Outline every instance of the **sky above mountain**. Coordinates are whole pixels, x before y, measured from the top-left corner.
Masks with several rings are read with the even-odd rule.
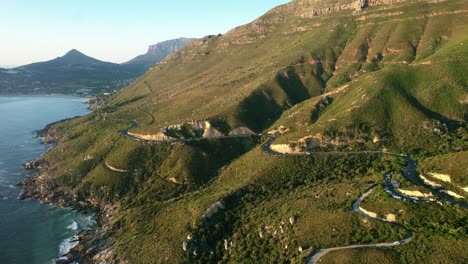
[[[18,0],[12,1],[0,0],[0,36],[2,36],[2,47],[0,51],[0,65],[22,65],[33,62],[42,61],[61,56],[71,49],[76,49],[90,56],[107,61],[120,63],[128,60],[139,54],[145,53],[148,46],[161,41],[182,37],[202,37],[206,35],[223,33],[236,26],[247,23],[253,20],[275,6],[289,2],[288,0],[238,0],[234,1],[204,0],[193,1],[181,0],[134,0],[130,1],[92,0],[71,1],[53,0],[36,1],[32,0]]]

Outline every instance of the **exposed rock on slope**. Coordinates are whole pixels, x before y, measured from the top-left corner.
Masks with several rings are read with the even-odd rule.
[[[179,38],[176,39],[165,41],[149,46],[147,53],[136,57],[128,62],[124,63],[126,65],[132,66],[140,69],[142,73],[159,62],[163,60],[172,53],[177,51],[195,39],[189,38]]]
[[[359,229],[348,224],[358,222],[346,217],[345,207],[350,198],[342,192],[343,200],[333,200],[339,196],[333,191],[323,190],[322,183],[336,190],[357,192],[373,182],[378,171],[400,166],[392,159],[381,160],[362,155],[293,158],[269,157],[258,148],[251,150],[260,139],[190,140],[234,134],[271,131],[277,136],[278,150],[306,152],[311,142],[326,148],[332,145],[339,151],[388,149],[392,152],[424,157],[463,150],[463,140],[466,136],[466,106],[462,103],[466,93],[466,48],[467,2],[460,0],[447,1],[441,4],[417,0],[374,5],[356,13],[351,1],[330,1],[296,1],[277,8],[251,23],[219,36],[210,36],[194,41],[168,57],[130,86],[109,98],[109,103],[91,115],[57,126],[64,140],[46,156],[51,168],[39,184],[61,184],[82,199],[120,204],[119,221],[114,227],[116,253],[123,262],[221,262],[227,259],[239,263],[249,256],[227,254],[248,251],[229,245],[229,252],[222,249],[224,239],[240,241],[260,252],[265,247],[247,240],[252,235],[258,237],[257,218],[277,218],[276,212],[286,219],[300,210],[318,210],[308,215],[296,215],[295,233],[306,238],[299,243],[272,256],[266,249],[264,256],[298,262],[309,251],[337,241],[324,242],[322,238],[343,239],[331,230],[316,229],[325,235],[320,236],[304,231],[319,211],[324,219],[335,220],[339,214],[347,219],[341,226],[350,235]],[[180,144],[147,144],[122,138],[116,131],[127,126],[130,119],[142,126],[133,126],[129,134],[143,139],[187,141]],[[115,177],[107,177],[104,162],[117,156],[126,160],[125,165],[135,175],[111,173]],[[193,251],[187,244],[185,253],[181,248],[186,236],[201,231],[206,236],[194,236],[192,241],[208,238],[213,249]],[[350,5],[336,8],[336,13],[307,17],[314,10],[338,5]],[[205,210],[218,201],[226,201],[224,209],[208,218]],[[449,212],[453,207],[436,207],[437,212]],[[90,152],[96,159],[83,162],[83,157]],[[370,234],[361,233],[363,239],[381,239]],[[244,220],[250,221],[253,233],[245,229]],[[414,214],[421,226],[426,225],[420,214]],[[409,211],[416,209],[412,204],[402,203]],[[232,195],[248,189],[248,194]],[[197,226],[201,220],[209,226]],[[359,238],[352,234],[348,242]],[[434,237],[425,237],[429,244]],[[405,258],[410,251],[403,249]],[[416,242],[408,246],[422,246]]]
[[[204,120],[194,120],[186,123],[173,125],[168,126],[161,129],[159,133],[153,134],[145,134],[137,133],[129,131],[128,133],[129,135],[143,140],[158,141],[174,141],[180,139],[188,139],[211,138],[219,138],[229,136],[245,136],[254,135],[255,133],[246,127],[242,127],[236,128],[231,131],[226,135],[213,126],[210,121]]]

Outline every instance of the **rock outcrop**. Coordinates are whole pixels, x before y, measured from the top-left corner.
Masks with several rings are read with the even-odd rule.
[[[157,141],[171,141],[176,139],[171,137],[170,137],[161,132],[154,134],[143,134],[131,132],[129,130],[128,135],[142,140]]]
[[[212,205],[203,213],[202,218],[207,219],[211,218],[212,216],[220,211],[225,209],[225,206],[223,202],[219,201]]]
[[[136,57],[133,59],[125,63],[125,65],[140,67],[142,71],[146,71],[150,67],[165,59],[166,57],[182,48],[194,40],[195,39],[189,38],[180,38],[176,39],[165,41],[149,46],[147,53]]]
[[[230,131],[228,135],[231,136],[240,136],[255,135],[255,134],[252,130],[247,127],[239,127]]]
[[[339,1],[321,0],[294,0],[289,4],[282,6],[276,10],[283,13],[291,14],[303,18],[312,18],[317,16],[324,15],[336,12],[345,11],[353,11],[358,13],[368,7],[381,6],[385,7],[386,6],[399,4],[408,0],[343,0]],[[436,3],[441,2],[446,0],[414,0],[416,1],[432,3]]]
[[[205,138],[212,138],[221,137],[224,135],[223,134],[213,127],[209,121],[195,121],[193,125],[194,129],[203,131],[203,133],[202,137]]]
[[[36,160],[23,164],[23,167],[27,170],[32,170],[39,169],[37,170],[45,169],[48,165],[47,161],[42,159],[37,159],[39,160]]]
[[[132,137],[143,140],[154,141],[174,141],[187,140],[204,139],[202,138],[210,139],[226,137],[228,136],[233,137],[256,135],[253,131],[247,127],[239,127],[232,130],[226,135],[221,132],[211,124],[211,122],[207,120],[194,120],[181,124],[172,125],[162,128],[159,133],[153,134],[144,134],[128,131],[127,134]]]

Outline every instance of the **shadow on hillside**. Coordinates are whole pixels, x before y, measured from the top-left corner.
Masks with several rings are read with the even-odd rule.
[[[133,98],[119,102],[116,104],[117,107],[121,107],[138,101],[146,97],[147,96],[139,96],[134,98]]]

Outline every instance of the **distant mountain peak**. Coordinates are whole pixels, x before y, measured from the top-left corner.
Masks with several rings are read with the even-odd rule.
[[[70,64],[85,64],[102,62],[94,58],[88,56],[81,52],[76,49],[71,49],[73,50],[68,51],[65,55],[56,59],[58,61]]]
[[[67,52],[64,56],[64,57],[69,56],[73,56],[78,55],[85,56],[87,55],[85,55],[76,49],[71,49],[71,50]]]
[[[60,58],[74,58],[85,57],[92,58],[88,56],[81,52],[76,49],[72,49],[69,51],[62,57]]]

